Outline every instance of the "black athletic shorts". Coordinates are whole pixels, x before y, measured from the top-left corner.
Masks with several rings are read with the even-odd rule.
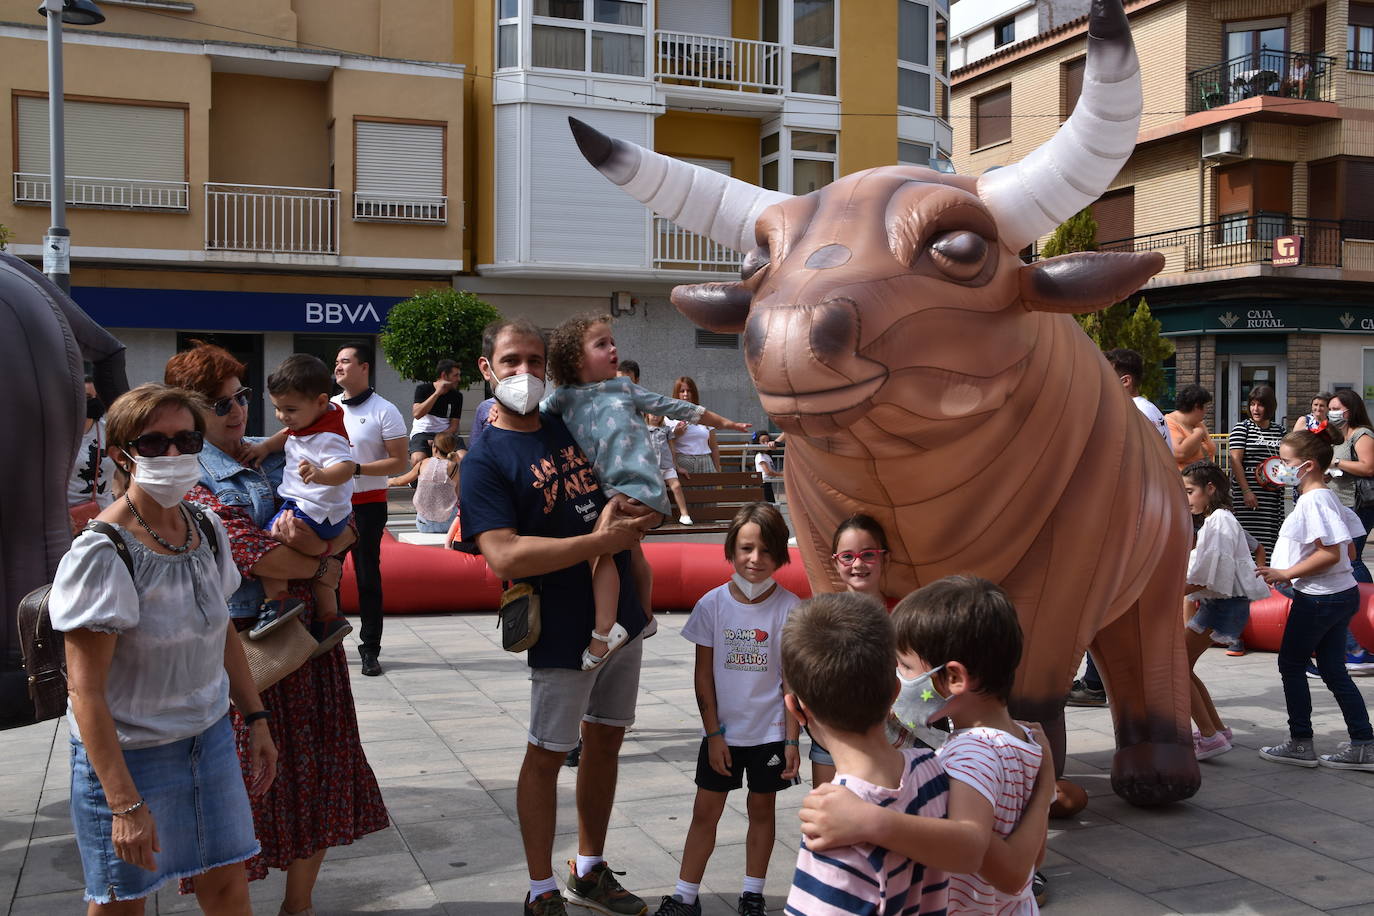
[[[779,741],[753,746],[729,746],[731,762],[731,774],[727,778],[710,767],[708,749],[709,739],[703,738],[700,746],[695,781],[698,787],[709,791],[726,792],[740,788],[744,783],[744,777],[747,772],[749,791],[759,793],[774,793],[799,783],[796,779],[786,780],[781,775],[786,767],[784,741]]]

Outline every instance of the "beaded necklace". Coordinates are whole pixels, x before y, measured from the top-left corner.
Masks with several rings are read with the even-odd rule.
[[[135,519],[146,532],[160,545],[176,554],[181,554],[187,552],[192,544],[194,533],[190,519],[186,517],[186,510],[184,505],[179,506],[183,517],[186,522],[187,533],[185,542],[180,546],[175,546],[166,540],[145,521],[126,492],[124,499]]]

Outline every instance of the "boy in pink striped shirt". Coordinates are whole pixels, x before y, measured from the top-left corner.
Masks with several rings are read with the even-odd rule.
[[[1053,765],[1041,734],[1012,720],[1006,706],[1022,651],[1022,637],[1015,610],[1005,592],[989,581],[971,577],[947,577],[910,594],[895,607],[891,619],[896,632],[897,676],[902,685],[894,711],[902,721],[925,727],[948,717],[955,728],[937,756],[949,779],[948,835],[937,834],[925,820],[885,809],[878,814],[832,786],[820,787],[807,798],[801,814],[808,846],[871,841],[929,863],[956,841],[973,843],[975,865],[949,866],[948,913],[987,916],[1026,916],[1039,912],[1030,886],[1034,867],[1043,855],[1049,805],[1054,793]]]

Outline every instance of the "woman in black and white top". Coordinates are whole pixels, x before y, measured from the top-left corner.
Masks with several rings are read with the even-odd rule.
[[[1255,469],[1266,459],[1276,456],[1285,430],[1274,420],[1277,407],[1274,389],[1261,384],[1251,390],[1247,404],[1247,416],[1229,433],[1228,444],[1231,479],[1233,512],[1243,529],[1263,545],[1267,554],[1271,554],[1284,518],[1283,505],[1284,489],[1263,487],[1256,482]]]

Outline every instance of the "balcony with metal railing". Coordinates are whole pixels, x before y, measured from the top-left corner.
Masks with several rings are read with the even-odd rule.
[[[1271,96],[1312,101],[1332,101],[1332,74],[1335,64],[1334,57],[1321,54],[1279,51],[1265,49],[1236,57],[1213,66],[1193,71],[1189,74],[1188,114],[1209,110],[1235,102],[1260,96]]]
[[[423,223],[444,225],[448,222],[448,196],[402,196],[355,191],[353,220],[361,221]]]
[[[294,255],[337,255],[339,251],[339,228],[340,192],[336,189],[290,187],[206,182],[205,187],[205,250]]]
[[[184,182],[81,176],[67,176],[65,182],[67,205],[76,208],[147,210],[186,212],[188,207],[189,184]],[[51,179],[47,173],[14,172],[14,203],[22,205],[48,205],[51,201]]]
[[[1097,251],[1124,252],[1158,251],[1165,256],[1165,266],[1160,274],[1215,270],[1272,263],[1275,237],[1299,236],[1303,239],[1301,266],[1338,269],[1347,266],[1353,247],[1359,250],[1363,260],[1365,250],[1374,238],[1374,220],[1329,220],[1300,218],[1281,213],[1261,212],[1227,217],[1214,222],[1155,232],[1098,244]],[[1032,253],[1032,261],[1040,256],[1036,248]]]
[[[664,218],[655,217],[653,223],[653,265],[655,269],[672,270],[691,270],[725,272],[739,271],[743,256],[728,247],[696,233],[691,232]]]
[[[654,78],[660,83],[751,93],[780,94],[784,90],[783,47],[777,43],[728,37],[661,30],[654,32]]]
[[[1367,72],[1374,72],[1374,51],[1362,51],[1351,49],[1346,52],[1346,66],[1348,70]]]

